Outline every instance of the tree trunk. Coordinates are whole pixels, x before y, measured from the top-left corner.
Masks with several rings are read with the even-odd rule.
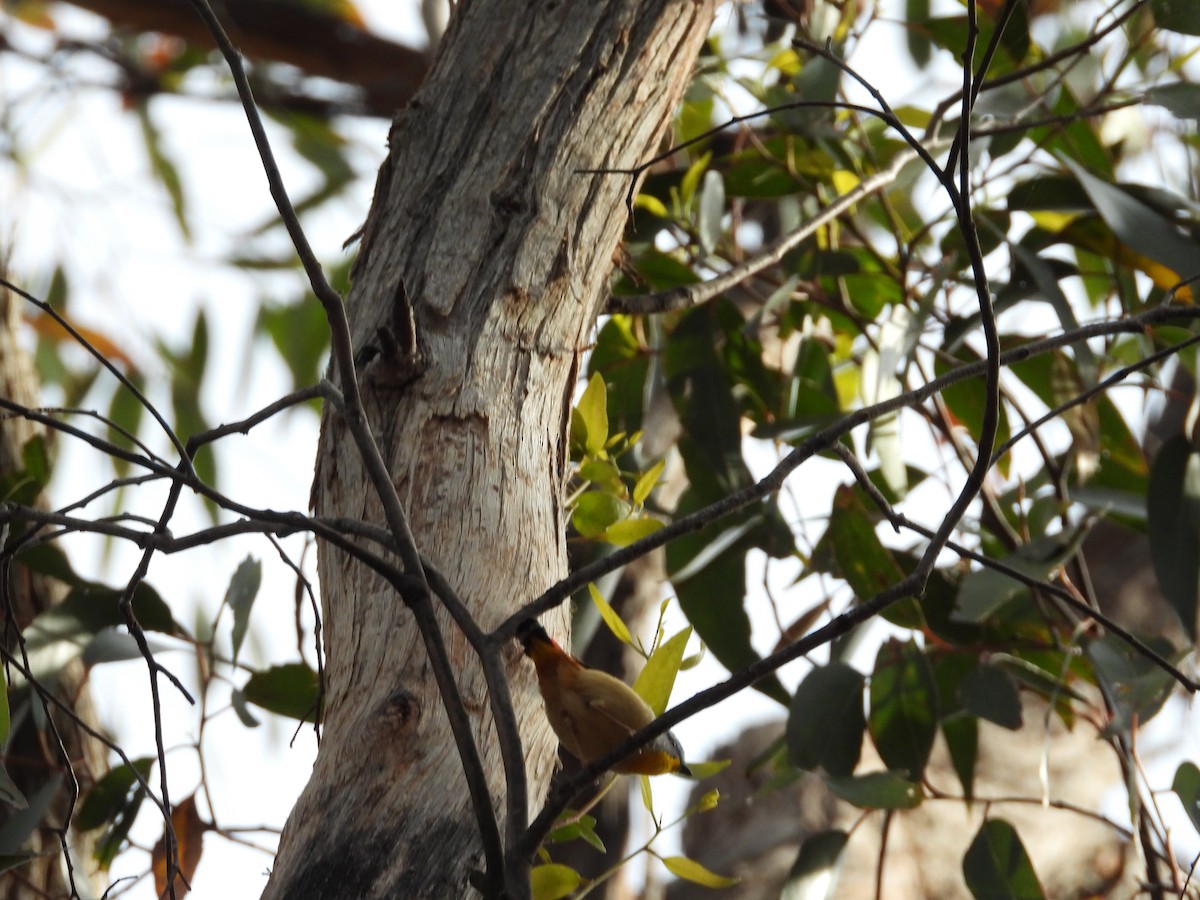
[[[69,767],[82,792],[88,790],[105,769],[106,749],[79,728],[76,721],[52,707],[45,712],[53,721],[62,745],[28,708],[36,702],[24,680],[15,679],[9,698],[14,724],[5,749],[4,766],[27,800],[59,778],[59,784],[40,822],[20,844],[19,853],[35,856],[31,861],[0,873],[0,897],[15,900],[69,896],[70,884],[57,830],[72,814]],[[19,341],[21,299],[0,288],[0,395],[29,408],[38,407],[40,386],[32,360]],[[0,625],[10,652],[19,653],[17,641],[10,634],[8,616],[23,631],[38,615],[62,600],[66,593],[62,583],[14,563],[0,594]],[[18,417],[0,417],[0,478],[24,470],[22,451],[28,441],[39,436],[52,444],[54,436],[38,423]],[[76,658],[64,666],[57,676],[53,690],[81,722],[100,728],[82,662]],[[69,843],[78,889],[102,890],[103,882],[91,856],[96,834],[71,831]],[[5,803],[0,803],[0,826],[6,826],[23,814]],[[38,497],[37,504],[45,507],[45,497]]]
[[[623,226],[628,176],[580,174],[581,169],[632,167],[654,153],[680,100],[713,14],[715,0],[598,0],[590,2],[461,1],[425,85],[395,123],[359,254],[349,306],[367,410],[422,553],[446,574],[482,626],[488,629],[566,574],[563,500],[570,401],[579,366],[607,289],[613,251]],[[399,597],[375,575],[326,546],[319,556],[327,649],[325,734],[310,781],[288,820],[266,897],[466,897],[470,873],[482,869],[481,846],[461,767],[418,632]],[[344,427],[334,411],[326,411],[317,465],[314,503],[319,514],[382,522],[380,507]],[[503,776],[482,674],[470,649],[444,615],[439,616],[481,751],[495,809],[503,809]],[[535,805],[548,784],[556,750],[532,678],[514,643],[509,668]],[[552,630],[565,633],[565,610],[550,617]]]

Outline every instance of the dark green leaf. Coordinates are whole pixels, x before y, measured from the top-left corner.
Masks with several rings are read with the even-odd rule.
[[[870,708],[868,720],[871,735],[881,757],[889,769],[904,772],[912,779],[919,779],[924,771],[935,736],[938,710],[937,690],[932,671],[924,652],[913,642],[902,643],[893,639],[880,648],[870,680]]]
[[[318,704],[320,685],[317,673],[304,663],[292,663],[276,666],[254,673],[243,687],[242,692],[247,700],[271,712],[297,719],[311,721],[318,715]]]
[[[1022,721],[1022,708],[1016,684],[1003,670],[982,662],[968,673],[960,687],[960,698],[964,708],[976,716],[1011,730],[1020,728]]]
[[[261,723],[253,715],[249,710],[247,700],[243,692],[239,689],[235,688],[231,693],[231,704],[238,718],[245,727],[250,728],[257,728]]]
[[[1172,789],[1179,798],[1184,810],[1195,829],[1200,833],[1200,770],[1193,762],[1184,762],[1177,769],[1172,784]]]
[[[978,721],[975,717],[965,713],[959,713],[942,720],[941,727],[954,769],[962,786],[965,797],[969,800],[973,798],[975,767],[978,755]]]
[[[22,810],[28,808],[28,802],[21,791],[2,764],[0,764],[0,801],[17,810]]]
[[[1166,30],[1189,35],[1200,35],[1200,6],[1192,0],[1150,0],[1150,7],[1153,12],[1155,20],[1158,26]]]
[[[849,836],[845,831],[832,830],[813,834],[806,838],[790,871],[780,896],[780,900],[832,900],[836,895],[836,889],[844,852]]]
[[[78,830],[87,831],[99,828],[112,821],[127,804],[131,793],[143,790],[135,775],[133,768],[144,779],[148,777],[155,760],[152,756],[132,760],[133,769],[123,764],[109,771],[83,796],[73,824]]]
[[[1025,594],[1028,589],[1023,583],[996,569],[984,568],[970,572],[963,580],[959,593],[954,618],[960,622],[982,623],[995,614],[1010,601]],[[998,560],[1008,567],[1029,577],[1043,581],[1077,551],[1085,534],[1081,528],[1076,534],[1039,537],[1022,546],[1014,553]]]
[[[46,814],[61,786],[63,778],[62,774],[54,774],[30,797],[25,807],[13,810],[7,815],[0,818],[0,855],[14,855],[18,853],[35,829],[42,825]]]
[[[859,761],[865,723],[863,705],[864,676],[847,664],[835,661],[828,665],[815,667],[799,685],[791,701],[786,731],[789,759],[797,768],[812,769],[820,766],[833,775],[851,775]]]
[[[1091,174],[1068,158],[1065,163],[1072,170],[1105,222],[1122,243],[1148,258],[1172,270],[1179,279],[1187,279],[1200,274],[1200,246],[1155,210],[1123,189]]]
[[[826,776],[826,784],[837,797],[857,807],[864,809],[911,809],[919,805],[923,798],[918,785],[893,772],[877,772],[856,776]]]
[[[835,493],[829,526],[831,544],[839,573],[848,583],[859,599],[866,600],[901,580],[905,575],[892,555],[880,541],[861,493],[852,486],[842,484]]]
[[[108,410],[108,417],[113,424],[108,429],[108,439],[117,446],[133,451],[136,447],[127,435],[137,436],[145,411],[145,407],[130,390],[121,385],[114,392]],[[114,456],[111,458],[115,474],[119,477],[127,475],[132,464],[127,461]],[[128,377],[139,390],[144,387],[144,379],[137,373],[130,373]]]
[[[1086,651],[1094,666],[1099,683],[1113,709],[1113,717],[1108,727],[1112,731],[1129,734],[1135,725],[1143,726],[1159,712],[1174,687],[1173,677],[1128,645],[1116,635],[1108,634],[1087,644]],[[1158,654],[1169,660],[1178,656],[1163,638],[1150,638],[1145,641]]]
[[[234,619],[232,629],[232,659],[235,664],[246,634],[250,613],[261,583],[261,562],[248,556],[238,567],[231,579],[223,601],[231,607]]]
[[[1200,584],[1200,455],[1193,450],[1187,437],[1179,433],[1167,440],[1161,447],[1152,467],[1147,497],[1147,511],[1152,561],[1164,596],[1175,610],[1188,633],[1194,634],[1197,624],[1197,601]]]
[[[989,818],[981,827],[963,859],[963,871],[967,886],[976,900],[1041,900],[1044,894],[1028,856],[1015,830],[1007,821]]]

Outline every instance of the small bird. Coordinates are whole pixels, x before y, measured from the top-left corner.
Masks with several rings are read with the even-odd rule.
[[[604,756],[632,734],[649,724],[656,716],[650,706],[624,682],[604,672],[587,667],[560,647],[534,619],[525,619],[517,628],[516,635],[528,657],[534,662],[548,720],[559,739],[570,753],[585,764]],[[612,767],[617,773],[652,775],[674,773],[691,776],[691,772],[683,760],[683,750],[677,738],[669,731]]]

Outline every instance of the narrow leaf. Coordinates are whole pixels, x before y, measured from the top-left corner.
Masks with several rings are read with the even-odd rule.
[[[628,628],[621,618],[601,594],[593,583],[589,583],[588,588],[590,597],[606,625],[616,638],[626,645],[632,644],[632,636]]]
[[[232,660],[235,665],[247,631],[251,609],[261,584],[262,562],[248,555],[239,565],[231,579],[223,601],[228,604],[233,612],[232,643]]]
[[[699,863],[686,857],[680,856],[660,857],[664,865],[670,872],[680,879],[711,888],[727,888],[737,883],[738,879],[719,875],[712,872]]]

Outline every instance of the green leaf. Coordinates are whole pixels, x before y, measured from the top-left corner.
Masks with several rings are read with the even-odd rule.
[[[232,660],[235,665],[247,631],[251,609],[261,584],[262,563],[248,555],[239,565],[231,579],[223,601],[230,606],[233,615],[232,638]]]
[[[799,685],[791,701],[786,730],[789,761],[798,768],[810,770],[820,766],[833,775],[847,776],[852,774],[860,759],[865,720],[863,705],[864,675],[845,663],[835,660],[826,666],[814,667]]]
[[[253,716],[248,707],[248,702],[242,690],[235,688],[231,693],[231,704],[237,717],[246,728],[255,728],[260,726],[260,721]]]
[[[1000,571],[989,568],[982,568],[969,573],[962,581],[957,599],[953,621],[981,624],[986,621],[1012,600],[1027,593],[1028,589],[1025,584]],[[1031,578],[1044,581],[1078,550],[1086,533],[1082,528],[1072,535],[1041,536],[1018,548],[1016,552],[1000,559],[1003,564]]]
[[[855,776],[825,776],[826,784],[837,797],[859,808],[866,809],[911,809],[919,805],[923,799],[918,785],[893,772],[876,772]]]
[[[626,519],[610,526],[602,535],[603,540],[617,547],[627,546],[652,534],[664,527],[662,522],[648,516],[637,518]]]
[[[1123,244],[1173,271],[1179,280],[1184,280],[1200,274],[1200,245],[1190,239],[1172,223],[1152,208],[1123,189],[1093,175],[1068,158],[1064,163],[1075,175],[1089,196],[1104,221]],[[1200,8],[1189,2],[1194,15],[1200,15]]]
[[[1186,435],[1178,434],[1167,440],[1157,454],[1151,471],[1147,499],[1147,510],[1151,555],[1163,594],[1179,616],[1188,634],[1194,634],[1197,626],[1197,601],[1200,584],[1200,454],[1194,452]]]
[[[1150,6],[1158,26],[1166,30],[1189,35],[1200,35],[1200,7],[1192,0],[1150,0]]]
[[[0,855],[13,855],[19,852],[35,829],[42,825],[49,807],[57,795],[63,780],[62,774],[54,774],[30,797],[25,807],[16,809],[9,814],[0,818]]]
[[[638,477],[632,496],[634,505],[640,507],[644,504],[657,484],[665,467],[666,459],[661,459]]]
[[[959,713],[942,720],[941,726],[954,769],[963,788],[964,796],[969,800],[973,798],[974,773],[978,754],[978,719],[966,713]]]
[[[590,597],[606,625],[616,638],[626,645],[632,645],[632,636],[626,624],[601,594],[593,583],[589,583],[588,588]]]
[[[0,666],[0,749],[7,745],[11,725],[7,678],[4,666]]]
[[[913,641],[904,643],[891,639],[879,649],[870,682],[870,707],[868,723],[873,740],[888,769],[906,772],[913,780],[919,779],[928,760],[936,731],[938,696],[932,670],[924,653]]]
[[[977,900],[1040,900],[1045,896],[1025,849],[1012,825],[1002,819],[989,819],[983,824],[963,858],[963,876],[972,895]]]
[[[687,643],[694,629],[687,627],[664,642],[652,653],[633,685],[635,692],[644,699],[653,710],[656,716],[662,714],[667,707],[676,677],[680,669]]]
[[[1151,88],[1145,93],[1145,103],[1165,107],[1175,118],[1200,120],[1200,85],[1184,82],[1179,82]]]
[[[892,555],[881,543],[860,492],[854,486],[842,485],[836,491],[830,516],[829,531],[831,545],[838,567],[838,572],[848,583],[857,596],[863,600],[869,599],[902,579],[904,574]]]
[[[83,797],[75,817],[74,826],[81,831],[93,830],[112,822],[128,804],[132,792],[139,792],[143,790],[135,775],[134,769],[143,779],[148,778],[155,761],[155,757],[142,757],[131,761],[133,769],[123,764],[112,769],[101,778]]]
[[[727,888],[737,883],[739,879],[719,875],[712,872],[699,863],[686,857],[680,856],[660,857],[663,864],[673,875],[683,880],[710,888]]]
[[[137,105],[137,116],[141,129],[143,141],[154,175],[162,185],[171,201],[176,221],[185,240],[191,241],[190,229],[187,218],[187,205],[182,183],[177,169],[173,162],[164,152],[158,130],[149,113],[149,104],[144,101]]]
[[[836,895],[837,883],[849,834],[843,831],[831,830],[809,835],[801,846],[796,860],[792,866],[780,895],[780,900],[832,900]]]
[[[1112,719],[1107,730],[1130,734],[1135,724],[1142,727],[1159,712],[1174,687],[1174,680],[1171,676],[1115,635],[1107,634],[1085,645],[1085,649],[1095,668],[1097,680],[1112,708]],[[1178,656],[1168,642],[1161,638],[1149,638],[1145,641],[1150,648],[1168,660]]]
[[[304,663],[291,663],[273,667],[254,673],[242,688],[246,700],[273,713],[297,719],[311,721],[319,714],[318,704],[320,689],[318,674]]]
[[[2,764],[0,764],[0,801],[17,810],[25,810],[28,806],[28,802],[21,791]]]
[[[565,865],[551,863],[535,866],[531,870],[531,887],[533,900],[560,900],[570,895],[581,883],[582,879],[578,872]]]
[[[134,450],[134,444],[127,435],[137,435],[145,413],[145,408],[141,401],[130,391],[121,385],[114,391],[109,406],[107,415],[112,424],[107,429],[108,439],[117,446],[130,450]],[[111,457],[114,473],[119,477],[127,476],[132,464],[128,461],[114,456]],[[140,390],[144,387],[144,380],[139,373],[131,372],[128,376],[133,384]],[[119,426],[121,431],[112,426]]]
[[[1200,833],[1200,771],[1195,764],[1189,761],[1181,764],[1177,769],[1172,784],[1172,789],[1179,798],[1184,810],[1195,829]]]
[[[1006,672],[997,667],[982,662],[966,675],[960,686],[960,700],[967,711],[981,718],[1011,730],[1018,730],[1022,724],[1022,708],[1016,684]]]
[[[554,828],[546,837],[546,843],[565,843],[576,840],[582,840],[602,854],[606,852],[606,848],[594,829],[596,822],[595,816],[572,814],[568,809],[564,815],[570,816],[568,823]]]
[[[583,437],[583,445],[588,455],[593,456],[600,454],[604,448],[609,436],[607,410],[607,392],[604,379],[598,372],[592,375],[574,411],[574,416],[578,421]]]
[[[626,519],[630,512],[630,507],[626,502],[609,493],[601,491],[587,491],[579,497],[572,515],[572,524],[578,533],[585,538],[595,538],[601,536],[612,526]]]

